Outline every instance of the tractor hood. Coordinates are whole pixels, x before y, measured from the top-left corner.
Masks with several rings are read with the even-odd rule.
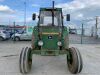
[[[43,44],[42,48],[45,49],[49,49],[47,50],[51,49],[49,50],[54,49],[58,49],[59,47],[57,44],[61,37],[61,28],[57,27],[52,26],[54,27],[50,26],[42,26],[44,27],[39,27],[39,33],[40,37],[44,44]]]
[[[35,33],[34,31],[34,35],[37,35],[36,34],[36,30],[39,36],[38,37],[34,36],[36,37],[34,38],[38,38],[38,39],[37,44],[39,40],[40,42],[40,39],[43,43],[42,49],[52,50],[55,49],[55,50],[59,49],[59,46],[56,44],[60,41],[61,37],[61,29],[60,28],[55,26],[56,27],[52,26],[54,27],[50,26],[41,26],[40,28],[39,26],[39,31],[38,31],[38,27],[34,27]]]

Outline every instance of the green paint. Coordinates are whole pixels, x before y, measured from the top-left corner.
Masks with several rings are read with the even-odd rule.
[[[32,54],[34,54],[46,56],[50,55],[51,57],[51,55],[56,56],[60,55],[67,54],[68,51],[66,50],[48,50],[50,51],[46,50],[38,50],[34,49],[36,50],[32,50]],[[51,51],[53,53],[48,53]]]
[[[41,48],[44,49],[48,49],[49,50],[54,49],[58,49],[57,43],[59,40],[57,35],[42,35],[42,39],[44,43],[43,47]],[[52,39],[48,39],[49,36],[52,36]]]
[[[65,27],[59,26],[61,27],[55,26],[51,26],[53,25],[49,26],[48,25],[46,26],[39,26],[38,28],[38,25],[33,28],[34,41],[32,41],[32,44],[36,47],[34,48],[32,53],[34,54],[47,55],[53,55],[66,54],[66,49],[70,48],[69,47],[69,44],[68,31],[67,27],[63,26]],[[53,9],[49,8],[40,8],[40,11],[50,11]],[[41,49],[38,45],[39,40],[42,40],[43,42],[43,46],[41,46]],[[61,48],[57,45],[57,41],[58,42],[61,41],[62,43],[62,50],[59,49]],[[56,8],[52,10],[57,11],[59,11],[62,15],[61,11],[62,13],[62,9],[60,8]],[[38,31],[39,29],[39,33]],[[39,37],[40,35],[40,39]]]
[[[43,34],[41,35],[41,39],[43,41],[44,45],[42,46],[42,49],[48,49],[48,50],[52,50],[52,49],[54,50],[54,49],[56,50],[59,49],[58,45],[57,44],[58,41],[59,41],[59,35],[45,35]],[[63,37],[61,37],[61,42],[62,42],[63,48],[65,48],[67,46],[68,47],[68,43],[66,43],[64,39],[65,39],[66,36],[68,37],[68,31],[67,28],[65,26],[63,30],[63,34],[62,35],[63,35]],[[55,33],[56,32],[56,33],[59,33],[59,29],[55,28],[55,27],[47,27],[47,28],[42,28],[42,31],[41,31],[42,33],[47,32],[47,33]],[[38,46],[38,41],[39,41],[39,38],[38,38],[38,27],[37,26],[34,27],[34,29],[33,29],[33,33],[35,37],[34,43],[36,46]],[[52,39],[48,39],[49,36],[52,36]],[[41,28],[40,29],[41,30]],[[67,39],[68,40],[68,39]],[[67,42],[68,42],[68,41]]]

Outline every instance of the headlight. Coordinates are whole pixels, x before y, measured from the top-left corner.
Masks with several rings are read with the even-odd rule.
[[[62,44],[60,41],[58,42],[57,43],[58,46],[62,46]]]
[[[43,44],[43,41],[39,41],[38,44],[40,46],[44,45]]]

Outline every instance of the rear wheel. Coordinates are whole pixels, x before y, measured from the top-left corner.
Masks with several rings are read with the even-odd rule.
[[[20,38],[19,37],[15,37],[14,40],[15,41],[20,41]]]
[[[25,47],[27,48],[23,48],[21,52],[19,62],[19,66],[20,72],[26,74],[24,73],[28,73],[31,69],[32,63],[32,61],[31,48]]]
[[[73,48],[69,48],[67,58],[67,62],[69,71],[74,74],[80,73],[83,67],[83,64],[81,55],[77,48],[71,47]]]
[[[3,41],[5,39],[2,37],[0,37],[0,41]]]

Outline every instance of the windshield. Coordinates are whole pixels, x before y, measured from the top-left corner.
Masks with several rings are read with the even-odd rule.
[[[41,11],[40,14],[40,26],[52,26],[53,22],[53,18],[52,13],[53,15],[52,11],[53,10],[49,11]],[[61,13],[60,11],[54,11],[54,26],[62,26]]]
[[[10,32],[4,31],[3,32],[3,33],[8,34]]]

